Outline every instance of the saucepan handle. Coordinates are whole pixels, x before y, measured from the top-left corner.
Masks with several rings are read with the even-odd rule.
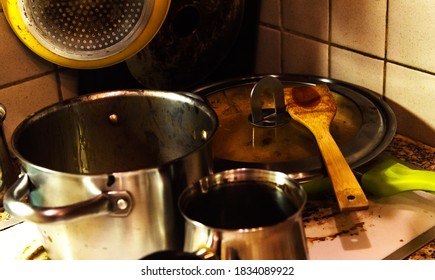
[[[188,252],[173,250],[166,250],[154,252],[140,259],[143,260],[218,260],[218,256],[215,253],[211,248],[201,248],[194,252]]]
[[[88,200],[69,205],[58,207],[43,207],[31,205],[21,201],[28,195],[30,186],[30,181],[27,174],[22,174],[5,194],[3,203],[6,211],[15,217],[34,223],[50,223],[60,221],[64,222],[86,217],[103,215],[118,216],[126,216],[131,212],[133,201],[131,195],[126,191],[114,191],[102,192],[98,195]]]

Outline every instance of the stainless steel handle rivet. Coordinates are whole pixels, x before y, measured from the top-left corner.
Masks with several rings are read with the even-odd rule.
[[[113,124],[117,124],[118,122],[118,115],[116,114],[111,114],[109,117],[109,121]]]
[[[201,132],[201,136],[202,140],[207,140],[208,139],[208,135],[207,131],[203,130]]]
[[[122,210],[126,210],[128,207],[129,206],[128,201],[127,201],[123,199],[120,199],[116,201],[116,206],[117,204],[118,209]]]

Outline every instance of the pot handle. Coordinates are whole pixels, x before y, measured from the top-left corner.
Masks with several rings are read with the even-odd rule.
[[[50,223],[60,221],[69,221],[80,218],[91,216],[107,215],[114,216],[127,216],[131,212],[133,205],[133,201],[131,195],[126,191],[114,191],[102,192],[98,195],[88,200],[69,205],[58,207],[46,207],[32,206],[21,201],[29,192],[30,181],[27,174],[22,174],[14,184],[9,188],[4,197],[4,206],[6,211],[17,218],[36,223]]]

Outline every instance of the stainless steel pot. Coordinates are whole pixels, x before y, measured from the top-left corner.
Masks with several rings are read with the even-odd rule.
[[[37,224],[45,248],[52,259],[137,259],[156,250],[182,249],[183,225],[176,204],[179,193],[188,185],[211,172],[212,166],[211,142],[217,128],[217,115],[202,99],[190,94],[158,91],[132,90],[91,94],[66,101],[46,108],[30,116],[19,125],[12,136],[12,147],[22,166],[23,174],[7,192],[4,199],[5,208],[12,215]],[[20,202],[29,192],[29,203]]]
[[[308,250],[302,218],[302,212],[308,199],[301,185],[290,179],[288,175],[280,172],[258,169],[241,168],[223,171],[202,178],[183,191],[179,199],[179,208],[185,220],[185,233],[184,252],[172,251],[155,252],[142,259],[218,259],[229,260],[240,259],[244,260],[273,259],[308,259]]]
[[[216,259],[242,259],[246,260],[265,259],[308,259],[308,252],[302,218],[302,211],[305,206],[307,198],[305,192],[299,184],[293,181],[285,173],[259,169],[233,169],[213,174],[201,179],[191,187],[185,189],[182,193],[179,200],[179,207],[186,221],[184,249],[187,252],[195,252],[204,257],[212,255]]]

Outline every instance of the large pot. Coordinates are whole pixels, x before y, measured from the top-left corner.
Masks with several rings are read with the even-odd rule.
[[[310,181],[315,178],[321,178],[327,175],[316,141],[310,131],[297,122],[291,119],[285,109],[283,96],[275,96],[276,89],[256,87],[259,81],[268,76],[263,75],[237,78],[205,85],[193,91],[207,99],[219,117],[219,126],[213,146],[215,161],[215,171],[245,167],[276,170],[286,173],[292,178],[301,182]],[[326,84],[333,94],[337,103],[337,112],[330,128],[332,135],[351,168],[355,168],[371,160],[386,148],[393,138],[397,127],[395,115],[387,103],[383,101],[377,93],[363,87],[337,80],[322,77],[299,75],[272,75],[280,80],[283,88],[307,85]]]
[[[46,108],[28,117],[17,127],[12,137],[12,149],[22,165],[23,174],[5,195],[4,206],[8,212],[27,221],[36,223],[41,234],[44,247],[51,259],[138,259],[157,250],[182,249],[183,235],[183,222],[176,205],[179,193],[188,185],[212,171],[211,142],[217,128],[218,122],[216,114],[202,99],[190,94],[158,91],[132,90],[91,94],[66,101]],[[20,202],[29,192],[29,203]]]

